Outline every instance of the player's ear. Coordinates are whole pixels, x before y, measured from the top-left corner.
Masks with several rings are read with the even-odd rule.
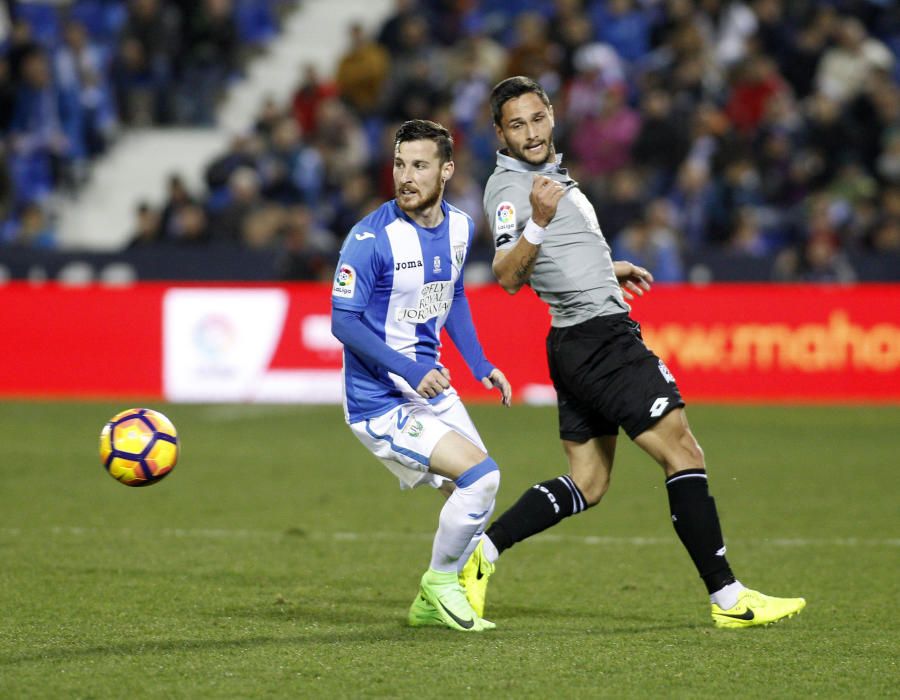
[[[550,118],[551,126],[551,127],[555,127],[555,119],[553,107],[551,104],[548,108],[548,113]]]
[[[453,160],[447,162],[442,166],[441,173],[441,180],[442,184],[447,182],[452,176],[455,170],[455,166]]]

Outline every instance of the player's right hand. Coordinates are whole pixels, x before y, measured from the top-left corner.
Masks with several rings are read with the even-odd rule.
[[[450,387],[450,374],[448,368],[431,369],[423,378],[416,389],[417,394],[426,398],[434,398]]]
[[[532,209],[532,220],[540,227],[545,228],[555,216],[558,204],[565,193],[565,187],[560,183],[548,177],[541,175],[535,175],[529,199]]]

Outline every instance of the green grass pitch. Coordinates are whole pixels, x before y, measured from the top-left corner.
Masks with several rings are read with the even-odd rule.
[[[400,493],[392,476],[353,439],[337,407],[155,405],[175,422],[182,440],[182,461],[170,476],[152,488],[130,489],[113,481],[98,464],[97,437],[106,419],[129,404],[10,402],[0,405],[0,698],[635,697],[897,697],[900,633],[894,612],[900,587],[897,469],[900,464],[900,407],[774,407],[690,406],[689,417],[706,455],[733,567],[744,583],[775,595],[804,595],[809,607],[798,617],[764,629],[729,631],[712,628],[705,591],[671,528],[661,470],[623,437],[610,491],[602,505],[506,552],[490,585],[487,615],[499,628],[479,636],[404,627],[405,614],[427,562],[441,498],[428,490]],[[497,511],[511,504],[526,487],[564,471],[552,408],[473,406],[470,412],[504,473]]]

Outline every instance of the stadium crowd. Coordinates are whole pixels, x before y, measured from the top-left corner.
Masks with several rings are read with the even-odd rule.
[[[0,174],[0,245],[52,248],[54,244],[52,195],[59,192],[75,192],[89,175],[91,161],[104,153],[124,127],[181,124],[206,125],[214,123],[216,102],[229,81],[238,77],[245,58],[277,34],[280,15],[293,3],[286,0],[29,0],[11,2],[0,3],[0,40],[0,150],[3,156]]]
[[[132,246],[227,244],[278,252],[278,276],[288,279],[330,279],[342,239],[351,224],[392,194],[387,143],[401,121],[427,117],[451,127],[456,141],[456,173],[448,184],[447,198],[479,223],[474,259],[489,260],[493,251],[481,210],[482,186],[493,168],[497,145],[487,101],[491,86],[508,75],[523,74],[539,80],[555,103],[557,150],[594,204],[615,256],[649,267],[660,282],[695,278],[689,263],[703,252],[740,260],[770,260],[770,279],[806,281],[851,281],[857,278],[856,260],[900,253],[900,4],[883,0],[476,0],[396,0],[394,12],[371,36],[358,23],[348,28],[347,46],[333,74],[321,75],[314,66],[302,66],[293,98],[286,105],[270,99],[261,108],[253,126],[207,167],[205,192],[190,192],[174,174],[163,206],[139,206]],[[134,0],[123,13],[109,70],[79,84],[83,116],[81,146],[60,137],[61,119],[48,120],[47,102],[31,82],[52,82],[63,96],[67,75],[91,75],[91,61],[72,47],[70,22],[51,66],[47,49],[36,50],[43,68],[28,68],[20,58],[24,20],[17,21],[0,70],[6,148],[21,161],[28,142],[57,160],[63,142],[71,165],[102,148],[108,128],[137,120],[209,120],[211,110],[178,99],[179,91],[163,90],[173,101],[163,106],[157,97],[124,98],[131,84],[122,73],[130,46],[169,65],[163,73],[193,87],[184,50],[159,43],[159,38],[186,34],[129,31],[139,7],[160,3],[176,17],[179,3]],[[18,235],[3,234],[7,244],[46,245],[34,197],[17,192],[3,203],[15,202],[21,222]],[[183,3],[202,13],[229,6],[229,0]],[[28,121],[22,122],[23,95],[35,94]],[[18,171],[4,174],[8,183],[30,179]],[[166,13],[154,12],[153,22],[166,22]]]

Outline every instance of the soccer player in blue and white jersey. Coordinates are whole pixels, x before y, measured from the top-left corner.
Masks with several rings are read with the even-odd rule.
[[[444,185],[454,172],[452,137],[446,128],[432,121],[416,120],[405,122],[396,133],[393,172],[395,197],[355,225],[343,244],[332,293],[332,332],[344,345],[344,416],[355,436],[399,478],[402,489],[428,484],[449,495],[441,511],[429,568],[421,578],[420,590],[408,613],[412,626],[437,625],[463,631],[481,631],[495,626],[474,612],[459,581],[458,573],[474,549],[494,508],[500,473],[450,382],[450,374],[440,361],[440,332],[444,326],[475,377],[487,388],[499,388],[504,405],[511,402],[511,387],[502,372],[487,361],[477,338],[463,284],[463,269],[474,231],[472,218],[443,200]]]

